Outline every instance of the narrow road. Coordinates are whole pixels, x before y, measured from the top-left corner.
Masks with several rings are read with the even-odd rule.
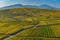
[[[21,33],[22,32],[26,30],[28,30],[32,28],[36,28],[38,25],[39,24],[35,24],[34,26],[29,28],[21,29],[14,33],[4,37],[5,38],[0,39],[3,40],[9,40],[9,39],[14,37]]]
[[[21,29],[18,31],[14,33],[4,37],[5,38],[0,39],[3,40],[9,40],[9,39],[14,37],[21,33],[22,32],[26,30],[28,30],[32,28],[42,27],[49,26],[56,25],[60,25],[60,23],[56,23],[58,24],[54,24],[42,25],[38,26],[38,24],[34,25],[34,26],[29,28]]]

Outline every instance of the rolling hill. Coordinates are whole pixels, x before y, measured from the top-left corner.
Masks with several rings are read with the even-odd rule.
[[[25,40],[33,40],[31,39],[36,40],[34,39],[39,40],[41,39],[42,40],[46,39],[49,40],[55,40],[53,39],[58,40],[59,40],[60,36],[60,10],[50,10],[42,9],[28,8],[12,8],[14,9],[0,10],[0,40],[22,40],[20,39]],[[30,37],[30,38],[29,39],[29,37]]]

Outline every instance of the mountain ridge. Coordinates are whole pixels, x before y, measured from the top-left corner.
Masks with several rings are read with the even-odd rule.
[[[45,4],[38,6],[28,5],[16,4],[15,5],[5,6],[7,7],[0,8],[0,10],[8,9],[15,8],[35,8],[44,9],[55,10],[60,10],[60,8],[53,7],[49,5]]]

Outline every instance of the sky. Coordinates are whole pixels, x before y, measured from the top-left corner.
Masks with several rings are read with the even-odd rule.
[[[11,5],[17,4],[30,5],[39,5],[37,6],[44,4],[45,4],[55,7],[60,8],[60,0],[0,0],[0,7],[3,7]]]

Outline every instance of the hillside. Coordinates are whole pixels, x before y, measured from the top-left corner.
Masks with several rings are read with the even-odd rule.
[[[45,10],[45,9],[34,9],[34,8],[14,8],[14,9],[8,9],[8,10],[0,10],[0,40],[6,40],[7,39],[7,40],[17,40],[17,39],[20,40],[23,39],[23,40],[30,40],[33,39],[34,40],[34,37],[38,37],[37,39],[39,40],[39,39],[42,39],[42,40],[46,38],[52,38],[53,40],[54,38],[60,38],[60,32],[59,33],[60,29],[59,28],[60,28],[60,11],[59,10]],[[33,37],[29,39],[28,37]],[[27,37],[26,39],[25,37]],[[19,37],[22,37],[22,38]],[[39,38],[39,37],[41,37]],[[21,33],[20,33],[21,32]],[[24,39],[23,38],[24,38]]]

